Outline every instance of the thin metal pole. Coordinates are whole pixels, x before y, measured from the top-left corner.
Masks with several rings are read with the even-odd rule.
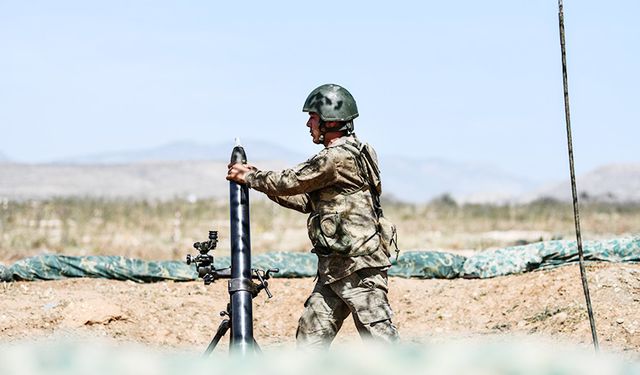
[[[579,211],[577,191],[575,175],[570,116],[567,72],[565,38],[564,17],[563,8],[563,0],[558,0],[559,14],[559,24],[561,48],[562,60],[563,82],[564,93],[565,115],[567,134],[570,171],[573,202],[575,229],[576,233],[580,270],[583,289],[585,297],[590,324],[594,348],[597,353],[599,350],[599,346],[594,318],[589,291],[584,260],[579,217]]]

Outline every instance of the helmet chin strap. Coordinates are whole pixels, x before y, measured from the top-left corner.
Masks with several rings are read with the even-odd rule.
[[[353,133],[353,124],[350,120],[349,122],[345,123],[342,127],[334,129],[331,129],[331,132],[342,132],[344,136],[345,135],[349,135]],[[320,135],[318,139],[319,139],[319,143],[324,143],[325,135],[327,132],[326,121],[325,121],[321,119],[319,121],[319,127]]]
[[[326,125],[326,121],[325,121],[321,119],[319,121],[319,127],[320,135],[318,139],[319,139],[319,144],[323,144],[324,143],[325,135],[327,131]]]

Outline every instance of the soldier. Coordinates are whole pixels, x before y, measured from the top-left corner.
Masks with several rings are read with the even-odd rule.
[[[240,164],[229,165],[227,179],[246,184],[251,188],[265,193],[270,199],[287,208],[310,214],[307,221],[308,233],[313,246],[312,250],[318,257],[318,270],[316,286],[304,305],[304,311],[299,321],[296,337],[298,346],[306,348],[328,348],[347,317],[351,313],[358,331],[363,338],[386,342],[398,341],[398,332],[391,320],[393,314],[387,298],[388,285],[387,270],[391,265],[386,245],[381,238],[379,197],[380,185],[372,181],[371,168],[377,169],[377,159],[371,146],[361,144],[354,134],[353,121],[358,115],[355,99],[347,90],[336,84],[325,84],[313,90],[304,103],[303,111],[309,113],[307,124],[314,143],[324,145],[324,149],[308,160],[293,168],[280,171],[262,171],[252,166]]]

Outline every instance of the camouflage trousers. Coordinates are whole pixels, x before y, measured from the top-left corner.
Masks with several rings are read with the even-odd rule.
[[[388,286],[387,273],[377,268],[368,268],[357,271],[345,278],[323,285],[317,282],[311,295],[305,302],[305,308],[299,322],[296,337],[298,347],[308,349],[324,349],[328,348],[347,317],[352,314],[357,329],[362,339],[383,342],[394,342],[400,339],[396,328],[392,323],[391,318],[393,314],[387,298]]]

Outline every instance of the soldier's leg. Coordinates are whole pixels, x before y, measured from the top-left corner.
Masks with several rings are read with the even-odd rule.
[[[382,271],[377,268],[368,268],[359,271],[335,283],[330,284],[336,294],[340,296],[347,304],[352,313],[356,327],[363,339],[385,342],[395,342],[399,340],[398,330],[391,320],[393,313],[387,298],[388,284],[386,271]]]
[[[328,285],[321,285],[317,282],[312,293],[305,303],[303,313],[299,320],[299,324],[296,334],[297,347],[305,349],[327,349],[335,337],[342,325],[344,320],[349,314],[350,310],[346,303],[339,297],[334,292]]]
[[[393,324],[391,319],[387,319],[377,322],[366,324],[360,323],[355,315],[354,320],[357,329],[363,339],[389,343],[397,342],[399,338],[397,327]]]

